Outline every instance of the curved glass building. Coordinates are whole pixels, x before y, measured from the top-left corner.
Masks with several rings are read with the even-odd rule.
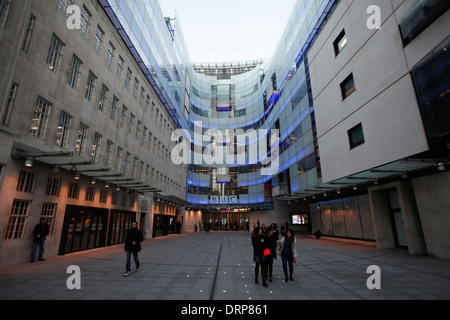
[[[338,0],[319,0],[297,1],[278,46],[270,59],[229,63],[191,63],[178,18],[173,19],[164,17],[157,0],[138,0],[132,1],[104,0],[100,2],[149,78],[184,137],[177,139],[177,143],[184,141],[184,161],[188,166],[186,200],[206,216],[212,212],[229,213],[234,212],[245,213],[238,218],[240,228],[246,219],[245,212],[254,209],[272,209],[274,197],[295,193],[302,198],[308,194],[308,188],[318,185],[321,176],[320,162],[306,53]]]

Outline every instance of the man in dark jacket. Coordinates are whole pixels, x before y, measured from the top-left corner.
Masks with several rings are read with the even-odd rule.
[[[141,249],[141,242],[144,240],[142,232],[137,228],[137,221],[132,221],[132,227],[129,231],[125,243],[125,251],[127,252],[126,269],[125,277],[128,277],[130,274],[131,265],[130,264],[131,254],[133,254],[134,259],[136,266],[135,272],[139,270],[140,264],[138,257],[138,253]]]
[[[46,237],[47,236],[49,232],[49,228],[47,223],[45,222],[45,218],[41,218],[40,223],[36,225],[33,231],[33,244],[31,256],[30,263],[34,262],[37,249],[38,245],[39,247],[39,252],[38,261],[44,261],[43,257],[44,251],[44,244]]]

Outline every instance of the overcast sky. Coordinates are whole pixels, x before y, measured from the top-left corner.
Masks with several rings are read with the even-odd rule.
[[[295,0],[229,0],[225,1],[211,0],[158,0],[164,15],[174,17],[176,12],[179,18],[190,57],[192,62],[233,62],[266,58],[271,56],[279,42],[293,8]]]

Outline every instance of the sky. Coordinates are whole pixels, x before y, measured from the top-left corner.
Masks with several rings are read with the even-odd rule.
[[[189,55],[192,62],[234,62],[269,58],[273,53],[280,40],[296,0],[229,0],[225,1],[211,0],[159,0],[160,5],[164,16],[175,17],[175,11],[180,22],[175,21],[175,29],[178,22],[182,29]]]

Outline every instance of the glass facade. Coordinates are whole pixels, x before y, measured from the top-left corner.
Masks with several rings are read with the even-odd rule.
[[[303,191],[320,183],[320,161],[309,77],[307,54],[309,47],[338,1],[334,0],[315,0],[297,1],[278,46],[270,59],[231,63],[195,64],[190,61],[178,19],[165,18],[157,0],[137,0],[133,1],[113,0],[99,0],[102,5],[152,84],[169,112],[188,143],[188,167],[186,200],[201,208],[227,209],[231,211],[238,206],[263,208],[271,205],[273,197]],[[241,218],[236,218],[238,225],[242,224]]]

